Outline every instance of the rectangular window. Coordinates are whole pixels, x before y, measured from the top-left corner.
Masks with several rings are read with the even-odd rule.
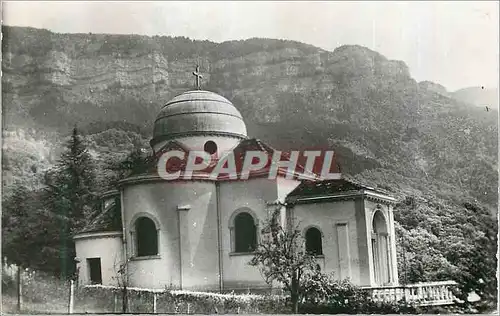
[[[87,264],[89,269],[90,281],[91,284],[102,284],[101,263],[101,259],[99,258],[88,258],[87,260]]]

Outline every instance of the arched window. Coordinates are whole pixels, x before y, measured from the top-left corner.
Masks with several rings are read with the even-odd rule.
[[[373,257],[375,282],[380,285],[384,285],[390,283],[391,279],[390,272],[390,248],[387,230],[387,224],[384,216],[381,210],[376,210],[373,217],[372,228],[372,255]]]
[[[321,255],[323,254],[322,249],[322,236],[320,230],[314,227],[312,227],[307,230],[305,235],[306,243],[306,252],[307,252],[313,255]]]
[[[158,235],[157,228],[153,220],[147,217],[141,217],[136,220],[135,224],[136,236],[136,245],[137,247],[136,256],[140,257],[143,256],[152,256],[158,254]]]
[[[243,252],[251,252],[256,249],[257,241],[256,227],[253,216],[246,212],[242,212],[237,215],[234,220],[234,229],[235,247],[234,251],[242,253]]]

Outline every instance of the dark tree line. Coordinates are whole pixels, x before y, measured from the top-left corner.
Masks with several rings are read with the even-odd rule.
[[[15,187],[12,194],[3,201],[2,224],[2,244],[3,256],[11,263],[54,273],[65,279],[75,274],[75,249],[73,239],[73,235],[86,227],[100,212],[98,197],[98,192],[115,184],[119,180],[132,174],[144,172],[151,164],[151,158],[140,149],[134,149],[123,161],[109,161],[103,170],[99,170],[85,143],[75,126],[56,165],[45,173],[42,190],[34,190],[21,185]],[[98,181],[97,172],[105,172],[105,178]]]
[[[74,233],[83,228],[98,210],[96,195],[99,185],[96,181],[94,162],[76,128],[75,127],[55,167],[46,172],[44,179],[44,187],[39,190],[31,190],[23,186],[15,187],[13,194],[3,201],[2,224],[2,245],[3,255],[8,262],[23,266],[52,272],[66,279],[75,273],[75,251],[72,237]]]

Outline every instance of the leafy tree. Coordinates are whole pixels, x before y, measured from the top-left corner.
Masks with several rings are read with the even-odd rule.
[[[13,191],[12,195],[4,201],[2,213],[2,251],[7,260],[17,265],[30,266],[33,256],[28,250],[27,243],[32,240],[33,229],[35,224],[32,220],[34,207],[33,202],[30,196],[33,193],[23,186],[18,186]]]
[[[452,279],[458,282],[457,297],[462,300],[468,305],[467,298],[470,292],[474,292],[481,297],[481,307],[476,303],[478,309],[491,309],[496,302],[497,288],[496,270],[497,266],[497,223],[486,208],[474,203],[467,202],[460,205],[439,203],[420,200],[413,198],[407,198],[405,202],[399,205],[395,217],[398,223],[396,229],[399,237],[398,244],[398,256],[400,281],[410,283]]]
[[[123,179],[131,175],[136,174],[140,174],[146,172],[152,167],[153,157],[144,152],[145,151],[141,148],[136,147],[122,160],[110,162],[107,166],[107,169],[113,171],[115,174],[116,179],[113,182]]]
[[[59,224],[59,246],[60,269],[61,277],[65,277],[74,273],[74,261],[75,252],[72,238],[72,234],[84,227],[87,222],[95,215],[96,209],[96,189],[95,172],[93,160],[78,132],[75,127],[63,153],[55,168],[47,172],[45,179],[46,189],[46,206],[58,220]]]
[[[456,268],[454,274],[454,278],[458,281],[462,300],[466,300],[468,293],[473,291],[481,297],[482,305],[480,308],[490,308],[496,303],[497,297],[497,280],[496,276],[498,263],[496,255],[498,250],[498,225],[487,209],[476,204],[467,202],[455,212],[454,216],[447,217],[445,222],[446,228],[454,233],[447,236],[443,240],[443,246],[442,251],[447,258]]]
[[[19,266],[27,267],[46,270],[53,269],[57,266],[57,256],[55,256],[57,249],[57,244],[55,244],[51,232],[55,231],[58,227],[56,219],[51,213],[41,207],[42,193],[35,191],[31,191],[23,186],[15,187],[11,196],[4,200],[2,212],[2,251],[8,262],[13,263]]]
[[[122,313],[128,313],[128,305],[129,296],[128,294],[129,280],[133,273],[132,267],[129,264],[129,260],[125,263],[121,263],[121,258],[115,258],[114,269],[116,274],[112,277],[116,282],[120,290],[121,297],[122,303]]]
[[[305,293],[304,283],[308,276],[318,271],[316,262],[314,256],[305,251],[305,243],[298,227],[298,226],[285,229],[277,223],[275,215],[271,220],[266,223],[263,230],[267,235],[258,246],[250,263],[250,265],[259,267],[265,279],[266,283],[271,284],[274,280],[283,285],[284,288],[290,295],[293,313],[298,313],[299,302]]]
[[[446,258],[441,251],[440,242],[437,236],[422,228],[418,228],[406,230],[396,223],[396,233],[399,237],[398,250],[398,267],[401,284],[409,284],[419,282],[427,282],[450,279],[450,275],[454,267]]]

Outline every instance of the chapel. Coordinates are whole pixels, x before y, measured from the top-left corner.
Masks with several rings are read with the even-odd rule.
[[[263,236],[262,225],[276,211],[281,224],[296,223],[304,236],[306,250],[314,254],[322,271],[331,272],[340,279],[349,278],[355,285],[368,286],[398,285],[398,279],[393,210],[395,199],[384,192],[344,179],[324,180],[298,179],[287,176],[287,172],[280,169],[275,179],[269,179],[258,172],[251,174],[247,180],[233,180],[229,178],[212,179],[196,173],[191,179],[163,180],[153,168],[146,172],[132,175],[120,181],[115,189],[101,194],[101,214],[83,230],[74,236],[78,277],[78,284],[118,285],[121,268],[126,267],[126,276],[129,287],[160,289],[168,288],[211,291],[263,290],[272,289],[272,285],[266,284],[258,268],[249,265],[254,249]],[[250,150],[259,150],[271,155],[275,149],[260,140],[248,137],[244,119],[235,106],[224,97],[213,92],[202,90],[198,89],[185,92],[166,102],[157,115],[150,144],[155,158],[170,150],[201,150],[216,156],[229,152],[240,153]]]

